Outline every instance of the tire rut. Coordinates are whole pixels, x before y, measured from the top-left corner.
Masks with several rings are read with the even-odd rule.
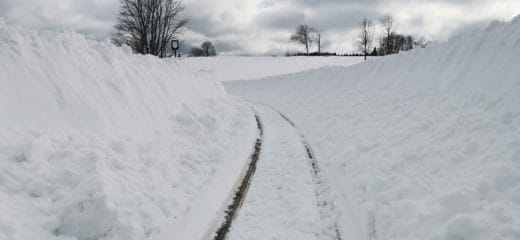
[[[300,139],[306,151],[311,171],[313,183],[315,186],[315,191],[320,217],[325,225],[327,231],[323,233],[323,237],[329,239],[338,240],[342,240],[337,221],[337,215],[335,207],[330,195],[330,190],[325,177],[322,172],[314,153],[307,139],[296,123],[283,113],[274,107],[266,104],[250,101],[252,103],[265,106],[277,112],[285,121],[291,125],[300,136]],[[322,239],[320,236],[318,239]]]
[[[228,205],[222,225],[218,229],[213,239],[216,240],[222,240],[226,239],[227,234],[247,194],[253,176],[255,172],[257,163],[259,158],[262,145],[263,133],[263,127],[259,116],[255,111],[255,117],[257,124],[258,137],[255,144],[253,153],[250,158],[251,158],[248,169],[240,185],[237,189],[233,198],[232,203]]]

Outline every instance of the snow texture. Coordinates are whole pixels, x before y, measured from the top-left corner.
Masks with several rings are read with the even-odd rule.
[[[245,199],[231,228],[228,239],[232,240],[277,239],[305,239],[314,240],[320,235],[323,228],[318,210],[313,181],[304,146],[294,128],[276,112],[264,106],[257,105],[253,106],[258,112],[264,127],[264,138],[256,171]]]
[[[364,61],[362,57],[337,57],[333,56],[327,57],[265,57],[242,57],[220,56],[219,57],[201,58],[184,58],[180,61],[195,69],[203,70],[214,75],[219,81],[225,81],[255,79],[283,74],[300,72],[306,70],[318,68],[326,66],[347,66]]]
[[[376,59],[348,67],[331,67],[251,81],[227,82],[226,86],[230,92],[255,101],[273,105],[289,116],[301,127],[328,173],[337,205],[341,211],[340,224],[343,239],[420,239],[445,240],[462,239],[520,239],[520,16],[509,22],[493,22],[486,28],[457,36],[446,42],[408,52]]]
[[[227,196],[233,187],[218,181],[227,168],[240,167],[245,164],[256,134],[254,118],[249,108],[229,97],[220,83],[209,78],[205,72],[192,72],[185,66],[173,60],[163,60],[150,56],[133,55],[128,47],[119,48],[107,43],[89,40],[79,34],[32,31],[6,25],[0,20],[0,213],[0,239],[76,239],[80,240],[99,239],[147,239],[163,226],[189,211],[200,196],[212,189],[219,194]]]

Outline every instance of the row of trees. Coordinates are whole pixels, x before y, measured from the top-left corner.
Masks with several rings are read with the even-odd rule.
[[[199,47],[195,47],[191,48],[189,52],[189,56],[196,57],[206,57],[215,56],[217,55],[216,50],[214,46],[211,42],[207,41],[203,43],[199,49]]]
[[[378,42],[374,41],[375,36],[374,25],[371,20],[365,18],[360,22],[358,24],[358,30],[357,45],[362,54],[366,58],[368,56],[377,56],[393,54],[403,51],[407,51],[417,47],[425,47],[426,44],[423,38],[416,40],[412,35],[404,35],[396,33],[396,30],[393,18],[389,14],[379,19],[379,22],[383,31],[380,36]],[[299,43],[305,47],[306,55],[309,55],[309,49],[314,41],[318,44],[318,53],[312,55],[321,55],[321,34],[316,29],[305,24],[297,26],[293,34],[291,35],[290,40]]]
[[[117,46],[125,44],[131,47],[135,53],[155,55],[159,57],[168,57],[173,55],[171,44],[185,28],[189,20],[180,14],[185,8],[180,0],[120,0],[121,5],[112,40]],[[424,39],[417,40],[410,35],[397,34],[393,18],[388,14],[378,20],[383,31],[378,42],[374,40],[374,25],[371,20],[364,18],[358,25],[359,36],[358,34],[357,44],[365,59],[369,55],[387,55],[409,50],[419,46],[424,48],[425,44]],[[289,39],[305,46],[306,55],[309,55],[309,49],[313,43],[317,43],[318,49],[317,55],[321,55],[321,33],[313,27],[303,24],[298,25]],[[217,54],[215,48],[211,42],[205,42],[199,47],[190,48],[189,56],[213,56]]]
[[[379,44],[372,49],[374,42],[374,26],[371,20],[364,18],[358,25],[358,35],[357,44],[360,50],[363,54],[365,58],[369,55],[384,55],[395,54],[401,51],[407,51],[419,47],[424,47],[427,45],[423,37],[417,40],[412,35],[404,35],[396,33],[396,30],[393,18],[389,14],[379,19],[379,20],[383,33],[379,39]]]

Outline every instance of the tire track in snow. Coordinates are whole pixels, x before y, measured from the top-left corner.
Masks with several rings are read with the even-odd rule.
[[[253,154],[251,156],[251,160],[249,164],[249,167],[240,185],[237,189],[233,198],[232,203],[228,207],[225,213],[224,221],[217,231],[215,235],[214,240],[224,240],[236,216],[238,211],[242,205],[248,190],[251,183],[252,178],[255,172],[257,163],[259,158],[262,145],[263,133],[263,127],[259,116],[255,111],[255,118],[257,123],[258,135],[254,148]]]
[[[246,100],[252,103],[265,106],[275,111],[287,122],[293,127],[301,139],[300,139],[306,151],[313,179],[312,179],[315,186],[315,193],[317,201],[317,204],[322,221],[325,226],[326,230],[319,239],[325,238],[327,239],[342,240],[337,221],[337,212],[330,194],[330,189],[327,183],[325,176],[323,176],[322,172],[311,146],[310,146],[309,142],[301,130],[295,122],[286,115],[274,107],[267,104]]]

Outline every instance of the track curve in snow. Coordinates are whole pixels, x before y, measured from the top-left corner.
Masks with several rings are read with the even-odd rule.
[[[244,200],[248,190],[251,183],[252,178],[255,172],[257,163],[260,155],[260,151],[262,146],[263,130],[262,123],[258,115],[255,111],[255,119],[256,119],[258,135],[251,158],[248,169],[241,183],[237,189],[234,196],[231,204],[227,208],[223,223],[218,229],[215,235],[214,240],[222,240],[226,239],[227,234],[229,231],[235,217]]]
[[[337,221],[337,214],[335,206],[331,196],[330,195],[330,190],[325,176],[323,176],[321,168],[309,142],[297,124],[288,116],[276,108],[270,105],[256,102],[253,103],[258,104],[268,107],[276,112],[287,122],[291,125],[300,136],[302,144],[304,145],[306,152],[308,156],[308,160],[313,178],[313,182],[315,186],[315,192],[317,200],[317,205],[319,209],[321,219],[328,231],[324,233],[328,239],[341,240],[341,233],[340,233]]]
[[[278,208],[277,204],[281,204],[287,208],[298,208],[304,206],[315,209],[316,216],[312,221],[320,221],[321,228],[308,231],[316,231],[312,239],[327,239],[342,240],[341,233],[337,221],[339,215],[332,199],[328,183],[309,142],[296,123],[288,116],[272,106],[250,101],[264,120],[266,135],[264,140],[265,147],[263,156],[259,167],[259,171],[252,185],[253,192],[245,204],[242,219],[238,219],[236,229],[233,229],[232,239],[253,236],[260,237],[259,235],[266,231],[277,231],[273,229],[269,230],[269,224],[263,225],[262,221],[270,221],[283,223],[289,221],[300,221],[280,216],[280,212],[271,214],[269,209]],[[308,195],[298,196],[291,194],[289,189],[297,187],[285,185],[289,182],[291,184],[302,184],[300,190],[307,192],[304,188],[308,187]],[[286,232],[290,230],[294,234],[298,234],[296,229],[285,229],[277,237],[296,237]],[[279,203],[277,197],[268,197],[264,195],[278,195],[272,191],[281,193],[284,201]],[[250,227],[258,228],[247,234],[238,233],[240,228],[246,231]],[[308,199],[308,204],[299,202],[294,199]],[[270,219],[266,216],[279,217],[283,219]],[[279,192],[280,188],[290,192]],[[308,235],[298,235],[306,239]],[[258,208],[266,212],[258,212]],[[258,206],[248,206],[249,203]],[[306,220],[300,223],[305,224]],[[301,161],[305,159],[307,163]],[[276,184],[276,188],[271,187]]]

